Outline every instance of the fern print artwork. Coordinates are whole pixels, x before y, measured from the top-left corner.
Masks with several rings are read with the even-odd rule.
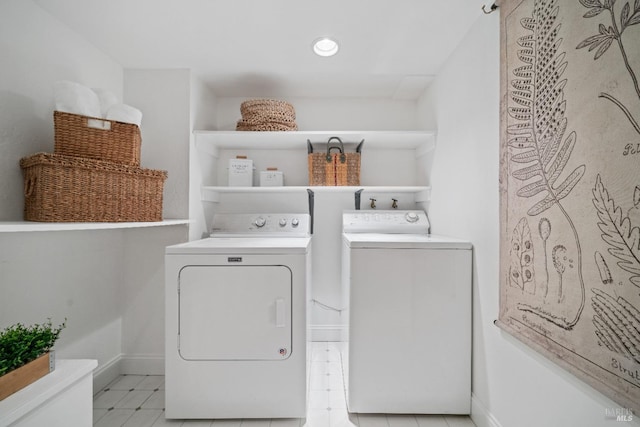
[[[631,41],[622,34],[631,27],[640,23],[640,0],[635,0],[632,8],[630,2],[623,2],[618,16],[615,9],[616,0],[579,0],[582,5],[588,9],[583,18],[594,18],[604,14],[609,25],[600,23],[598,27],[598,34],[588,37],[577,45],[577,49],[587,48],[591,51],[595,50],[594,60],[601,58],[613,44],[617,45],[620,53],[620,58],[623,62],[631,80],[631,84],[638,101],[636,108],[640,105],[640,85],[628,55],[627,51],[630,46],[629,52],[637,55],[640,48],[637,44],[629,46],[627,42]],[[622,111],[640,137],[640,127],[639,120],[625,104],[615,96],[608,93],[602,92],[599,96],[612,102]],[[640,32],[640,25],[635,30]]]
[[[500,248],[500,309],[496,325],[569,371],[625,408],[640,414],[640,127],[640,92],[637,75],[640,65],[640,0],[505,0],[501,5]]]
[[[527,311],[559,327],[569,330],[573,328],[579,320],[585,303],[585,288],[581,268],[581,250],[579,238],[571,217],[563,205],[563,199],[569,196],[584,174],[586,165],[580,165],[570,170],[569,163],[577,138],[575,130],[567,135],[568,121],[565,115],[566,105],[563,92],[568,80],[562,77],[567,67],[566,54],[560,51],[562,40],[559,36],[561,25],[556,22],[559,9],[555,1],[537,2],[532,17],[521,20],[522,27],[528,31],[516,41],[519,47],[518,56],[523,65],[514,69],[510,95],[512,105],[507,111],[515,123],[507,127],[508,143],[513,152],[510,158],[512,166],[510,176],[524,183],[516,193],[518,197],[531,200],[527,215],[535,217],[550,209],[558,209],[571,229],[575,240],[579,294],[573,316],[567,317],[564,311],[543,301],[523,302],[518,305],[520,310]],[[559,245],[554,248],[553,262],[559,278],[558,304],[563,301],[563,277],[566,267],[562,257],[567,250],[565,246]],[[532,276],[529,281],[535,282]]]

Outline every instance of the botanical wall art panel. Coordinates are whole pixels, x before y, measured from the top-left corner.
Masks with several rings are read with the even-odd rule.
[[[508,0],[501,3],[501,239],[501,273],[499,326],[579,377],[636,415],[640,415],[640,124],[640,0]]]

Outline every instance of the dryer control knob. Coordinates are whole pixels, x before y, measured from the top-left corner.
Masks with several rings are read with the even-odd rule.
[[[405,214],[405,219],[410,223],[414,223],[418,221],[419,217],[415,212],[409,212]]]
[[[281,218],[279,221],[280,228],[281,227],[285,227],[287,223],[287,220],[285,218]]]
[[[291,223],[293,227],[297,227],[299,224],[299,220],[297,218],[293,218],[291,221]]]
[[[255,220],[254,224],[259,228],[263,227],[266,223],[266,220],[264,218],[260,217]]]

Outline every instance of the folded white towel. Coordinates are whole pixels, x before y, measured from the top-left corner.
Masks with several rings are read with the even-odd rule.
[[[105,117],[106,119],[116,121],[135,124],[139,126],[141,125],[142,116],[142,112],[134,107],[130,106],[126,104],[115,104],[109,108]]]
[[[56,110],[69,113],[83,115],[93,117],[102,117],[100,107],[100,102],[98,96],[93,90],[78,83],[67,81],[59,81],[54,83],[54,93]]]
[[[117,96],[112,92],[105,89],[97,88],[93,88],[93,90],[97,95],[99,100],[101,113],[101,117],[106,117],[107,111],[114,105],[118,103]]]

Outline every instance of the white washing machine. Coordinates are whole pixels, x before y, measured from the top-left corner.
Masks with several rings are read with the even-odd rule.
[[[348,411],[360,413],[456,414],[469,414],[471,398],[471,305],[472,245],[468,242],[429,234],[429,221],[424,211],[395,211],[348,211],[343,214],[343,288],[348,312],[347,343],[343,357]]]
[[[310,217],[306,214],[219,214],[213,218],[213,231],[210,238],[167,247],[165,257],[166,273],[165,418],[300,418],[305,416],[307,403],[307,306],[310,271]]]

